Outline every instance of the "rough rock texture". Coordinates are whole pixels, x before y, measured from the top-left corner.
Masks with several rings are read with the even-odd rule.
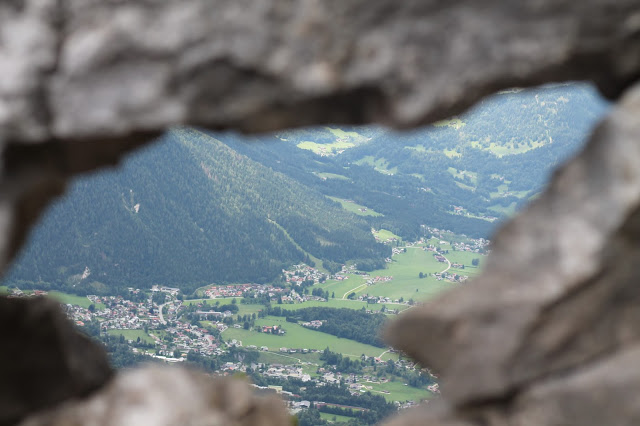
[[[0,355],[0,425],[14,424],[17,420],[34,411],[52,406],[72,397],[82,397],[97,389],[109,380],[112,374],[104,351],[87,337],[77,332],[59,308],[59,304],[46,298],[10,299],[0,296],[0,337],[2,341]]]
[[[145,425],[168,426],[180,425],[189,426],[285,426],[292,422],[282,401],[276,395],[261,396],[253,393],[247,382],[226,378],[212,379],[201,374],[178,368],[169,368],[148,367],[122,373],[99,392],[90,398],[83,400],[70,402],[55,410],[37,415],[23,422],[20,426],[65,426],[90,424],[94,426],[132,426]]]
[[[615,99],[640,76],[640,2],[629,0],[484,0],[266,0],[10,0],[0,2],[0,145],[3,153],[0,183],[0,268],[4,268],[16,251],[32,223],[51,198],[61,193],[70,176],[116,162],[124,153],[144,143],[173,123],[256,131],[330,122],[359,123],[374,121],[402,127],[416,125],[461,112],[483,96],[503,88],[573,79],[594,81],[603,93]],[[499,233],[486,272],[471,285],[403,316],[391,329],[390,340],[442,374],[444,400],[396,419],[393,424],[491,425],[635,424],[638,420],[637,401],[640,321],[636,288],[640,210],[640,93],[635,88],[596,133],[587,149],[558,175],[545,195]],[[209,386],[194,377],[172,372],[158,373],[156,385],[141,390],[131,378],[148,372],[123,375],[94,399],[71,404],[66,411],[32,421],[107,421],[105,407],[125,407],[133,412],[173,402],[165,395],[173,373],[184,386],[184,396],[218,421],[234,406],[200,400],[191,391]],[[54,402],[45,384],[39,397],[10,391],[13,385],[1,375],[0,396],[8,401],[3,414],[20,407],[29,410]],[[56,357],[55,351],[40,349],[27,332],[14,351],[26,359]],[[248,400],[229,420],[262,405]],[[215,398],[225,398],[226,384],[213,385]],[[166,392],[162,398],[146,394],[150,390]],[[118,400],[118,389],[132,398]],[[0,314],[21,308],[8,305]]]
[[[272,0],[264,3],[250,0],[132,0],[29,0],[3,2],[1,6],[0,59],[0,139],[42,141],[51,138],[97,138],[165,128],[170,123],[185,123],[258,131],[323,122],[381,122],[402,126],[421,124],[457,112],[500,87],[537,84],[553,80],[592,79],[605,93],[615,97],[640,71],[640,9],[634,0],[549,1],[531,0],[518,1],[366,0]]]
[[[526,0],[522,1],[420,0],[274,0],[257,2],[252,0],[26,0],[0,2],[0,145],[31,143],[46,156],[51,142],[59,148],[77,142],[70,150],[81,167],[60,174],[60,170],[29,176],[28,183],[0,189],[0,231],[11,236],[9,244],[0,244],[0,268],[11,258],[32,221],[51,196],[61,193],[68,174],[99,166],[81,144],[87,141],[111,141],[112,153],[146,141],[171,124],[187,124],[255,131],[329,122],[380,122],[396,126],[413,126],[458,113],[492,91],[513,86],[529,86],[555,80],[585,79],[594,81],[606,95],[615,97],[640,74],[640,4],[631,0]],[[64,158],[51,164],[64,167]],[[107,164],[119,157],[110,155]]]
[[[512,424],[516,425],[557,424],[595,425],[604,424],[636,424],[639,419],[637,388],[640,384],[636,366],[640,363],[640,273],[638,269],[640,228],[640,121],[640,85],[626,95],[611,115],[596,130],[585,150],[558,172],[544,194],[514,220],[499,231],[483,274],[467,287],[458,289],[407,313],[392,324],[387,334],[390,342],[441,374],[443,395],[456,410],[461,409],[459,419],[470,420],[496,410],[500,415],[479,425]]]

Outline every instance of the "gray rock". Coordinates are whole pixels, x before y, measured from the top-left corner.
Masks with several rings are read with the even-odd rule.
[[[149,1],[53,0],[28,0],[24,2],[4,2],[0,7],[0,70],[4,77],[0,87],[0,139],[19,141],[45,141],[52,137],[74,139],[122,136],[141,131],[158,131],[177,123],[257,131],[328,122],[382,122],[396,126],[414,126],[458,113],[485,95],[509,86],[529,86],[554,80],[587,79],[595,81],[605,94],[616,96],[637,76],[640,69],[639,4],[629,0],[550,1],[530,0],[515,2],[500,1],[376,0],[272,0],[264,3],[247,0],[153,0]]]
[[[85,336],[77,332],[61,311],[57,302],[42,298],[16,299],[0,297],[0,337],[2,342],[0,354],[0,425],[13,424],[18,420],[35,411],[46,409],[70,398],[86,396],[106,383],[112,375],[104,350]]]
[[[615,98],[640,76],[640,3],[630,0],[439,1],[435,0],[267,0],[8,0],[0,3],[0,146],[3,150],[0,192],[0,268],[4,268],[47,202],[64,191],[67,180],[73,175],[116,163],[123,153],[141,145],[172,124],[191,124],[253,132],[313,124],[378,122],[401,127],[414,126],[456,114],[497,89],[568,80],[593,80],[605,95]],[[635,88],[595,134],[588,148],[558,174],[546,194],[500,232],[485,272],[472,285],[411,311],[393,325],[389,340],[443,375],[444,402],[405,414],[407,424],[489,425],[573,422],[627,424],[638,419],[632,396],[616,400],[582,389],[600,379],[615,396],[625,386],[635,390],[637,377],[607,374],[637,360],[630,347],[636,344],[640,332],[636,268],[640,195],[639,94]],[[141,371],[124,374],[100,395],[31,421],[35,424],[81,424],[87,417],[106,424],[147,419],[157,409],[175,407],[165,411],[169,421],[198,424],[201,420],[170,404],[188,402],[207,422],[256,422],[255,413],[264,413],[264,419],[285,420],[242,391],[230,400],[232,384],[211,385],[185,373]],[[79,367],[100,358],[76,337],[67,341],[81,348],[76,356],[37,346],[58,333],[58,318],[43,324],[13,307],[0,315],[17,315],[14,323],[28,331],[7,351],[49,370],[56,359],[66,366],[56,372],[33,378],[45,391],[31,400],[29,380],[12,396],[2,374],[0,411],[7,421],[75,394],[85,394],[105,380],[110,371],[102,365],[92,373]],[[16,329],[2,321],[1,341]],[[182,383],[175,395],[170,399],[172,382]],[[597,408],[575,413],[583,402]],[[197,395],[215,395],[208,403]],[[152,386],[136,387],[137,379]],[[108,416],[118,406],[119,416]]]
[[[522,213],[499,231],[483,274],[466,287],[458,289],[408,312],[393,323],[387,333],[388,341],[443,375],[443,396],[455,406],[464,408],[492,401],[503,402],[517,397],[545,378],[563,375],[603,358],[617,356],[617,352],[640,341],[640,290],[637,285],[640,275],[637,268],[640,251],[637,247],[640,199],[640,146],[637,142],[640,124],[636,118],[640,112],[640,85],[629,91],[608,119],[597,128],[585,150],[558,171],[544,194]]]
[[[87,399],[67,403],[54,410],[34,416],[24,421],[20,426],[66,426],[70,425],[113,426],[132,426],[145,425],[170,426],[281,426],[290,424],[291,420],[283,403],[275,394],[261,395],[254,393],[247,382],[228,378],[210,378],[202,374],[179,368],[169,368],[147,367],[122,373],[99,392]]]

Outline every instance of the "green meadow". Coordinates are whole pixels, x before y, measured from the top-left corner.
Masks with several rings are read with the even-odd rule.
[[[345,416],[327,413],[321,412],[320,415],[321,418],[328,421],[329,423],[338,424],[343,423],[347,423],[355,418],[351,417]]]
[[[411,400],[416,401],[433,398],[434,394],[426,389],[412,387],[407,385],[405,386],[401,379],[397,379],[396,381],[378,384],[362,382],[366,386],[371,386],[371,393],[376,393],[384,396],[387,401],[398,401],[402,402]],[[390,393],[385,393],[382,391],[387,391]]]
[[[142,330],[141,329],[131,330],[122,330],[112,329],[107,331],[109,335],[118,336],[122,335],[127,340],[137,341],[137,339],[139,336],[142,342],[149,343],[154,343],[154,339]]]
[[[332,173],[324,172],[315,172],[314,174],[320,178],[327,179],[328,179],[349,180],[351,180],[350,179],[342,175]]]
[[[336,197],[329,196],[327,197],[334,201],[340,203],[343,208],[348,211],[360,216],[372,216],[376,217],[379,216],[383,216],[383,215],[365,206],[356,203],[352,201],[347,200]]]
[[[79,306],[84,308],[88,308],[92,303],[86,296],[79,296],[65,293],[57,291],[49,291],[48,296],[58,301],[63,304],[69,304]],[[96,310],[100,310],[105,308],[105,305],[101,303],[96,303],[98,304],[94,304]]]
[[[447,268],[447,264],[436,261],[432,253],[416,247],[409,247],[406,252],[393,256],[394,262],[390,263],[386,269],[371,272],[371,276],[393,276],[392,281],[378,283],[363,289],[361,293],[398,299],[402,297],[406,300],[412,299],[417,300],[424,300],[435,296],[456,285],[445,281],[438,281],[433,277],[419,278],[420,271],[425,274],[440,272]]]
[[[272,351],[277,351],[282,347],[299,349],[303,348],[324,350],[328,346],[332,351],[353,357],[358,357],[362,354],[378,357],[387,349],[380,348],[341,338],[317,331],[308,329],[294,323],[290,323],[281,317],[269,316],[265,318],[256,320],[256,325],[263,326],[279,325],[286,330],[286,334],[281,336],[241,329],[229,328],[222,333],[222,337],[227,341],[234,339],[242,341],[244,347],[251,345],[268,347]],[[298,358],[296,354],[286,354]]]
[[[379,229],[381,230],[373,231],[373,235],[377,237],[381,242],[385,242],[395,238],[397,241],[401,241],[403,239],[397,235],[388,230],[384,229]]]
[[[330,299],[326,302],[316,301],[307,301],[302,303],[278,305],[283,309],[292,310],[296,310],[311,307],[344,308],[355,309],[362,309],[363,305],[366,308],[373,310],[380,310],[383,305],[369,305],[365,302],[354,300],[349,300],[339,299]],[[401,311],[407,309],[409,306],[402,304],[388,303],[384,305],[391,309],[397,309]]]

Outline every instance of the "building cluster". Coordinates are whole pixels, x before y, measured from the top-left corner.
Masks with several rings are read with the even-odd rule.
[[[158,352],[165,353],[171,353],[177,350],[184,356],[191,351],[204,355],[219,355],[225,352],[219,347],[219,343],[214,336],[209,333],[209,331],[201,327],[187,323],[176,321],[172,326],[168,327],[164,330],[166,337],[162,340],[152,332]]]
[[[300,286],[303,282],[308,281],[313,281],[314,284],[316,284],[322,280],[327,278],[327,276],[316,269],[304,264],[293,265],[289,270],[282,270],[283,275],[286,282],[295,285]]]
[[[257,291],[264,290],[264,286],[257,284],[237,284],[235,285],[214,285],[208,288],[204,292],[206,297],[211,299],[215,298],[234,297],[243,297],[244,293],[253,291]]]

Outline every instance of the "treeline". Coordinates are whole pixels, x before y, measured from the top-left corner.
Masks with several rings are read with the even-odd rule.
[[[382,348],[386,347],[379,334],[387,319],[385,315],[379,313],[369,314],[362,310],[356,310],[345,308],[312,307],[295,310],[290,310],[284,309],[278,306],[268,308],[268,314],[276,316],[286,317],[287,321],[294,322],[302,321],[307,322],[315,320],[320,320],[324,322],[317,330],[323,332],[342,338],[348,339]]]

